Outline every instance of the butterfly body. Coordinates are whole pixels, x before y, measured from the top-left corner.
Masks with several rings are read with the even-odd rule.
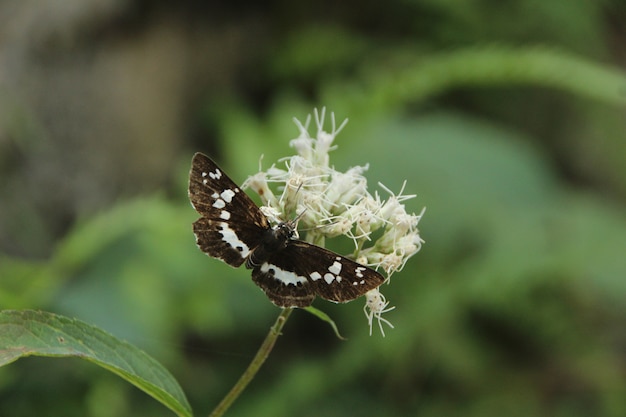
[[[379,273],[331,251],[297,239],[296,226],[294,221],[283,222],[273,227],[255,203],[206,155],[197,152],[193,157],[189,183],[189,195],[192,205],[201,216],[193,225],[198,247],[208,255],[221,260],[236,268],[245,263],[246,267],[252,270],[252,279],[266,294],[273,303],[281,307],[307,307],[318,296],[333,302],[348,302],[381,285],[385,279]]]
[[[259,244],[250,254],[246,259],[246,268],[252,269],[259,266],[264,262],[270,259],[272,255],[281,251],[286,248],[290,240],[292,240],[296,234],[295,231],[295,226],[290,222],[281,222],[276,227],[266,230]]]

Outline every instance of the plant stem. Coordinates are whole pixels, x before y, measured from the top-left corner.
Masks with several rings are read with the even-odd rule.
[[[222,400],[209,416],[211,417],[221,417],[244,390],[249,383],[259,370],[269,355],[274,346],[277,339],[285,323],[293,310],[293,308],[283,308],[275,323],[271,328],[262,344],[248,367],[237,382],[230,391]]]

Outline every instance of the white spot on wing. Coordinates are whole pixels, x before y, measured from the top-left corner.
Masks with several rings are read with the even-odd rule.
[[[327,270],[333,274],[337,275],[341,272],[342,266],[341,262],[335,261]]]
[[[213,205],[212,206],[219,209],[223,208],[227,205],[225,203],[222,199],[217,199]]]
[[[232,198],[235,194],[236,193],[229,189],[224,191],[219,195],[223,198],[222,199],[227,203],[230,203],[232,200]]]
[[[220,214],[220,218],[224,219],[225,220],[229,220],[230,218],[230,212],[223,210]]]
[[[222,174],[220,170],[216,168],[215,172],[210,172],[208,175],[213,179],[217,179],[221,178]]]
[[[250,251],[249,247],[242,241],[238,237],[235,232],[231,229],[227,223],[223,222],[220,224],[221,228],[220,232],[222,236],[222,240],[226,242],[230,246],[234,249],[241,248],[240,255],[245,258],[249,255]]]
[[[271,265],[266,262],[260,266],[260,271],[264,273],[268,273],[268,271],[273,270],[273,276],[284,284],[287,285],[296,285],[299,283],[303,283],[303,284],[308,282],[306,278],[298,275],[290,271],[284,270],[274,265]]]
[[[325,280],[327,284],[331,284],[335,278],[335,276],[333,274],[327,273],[324,276],[324,280]]]
[[[318,272],[314,272],[310,274],[310,278],[314,281],[316,281],[322,278],[321,274],[318,273]]]
[[[355,269],[355,273],[357,277],[362,278],[363,278],[363,274],[362,272],[367,269],[364,267],[356,267]]]

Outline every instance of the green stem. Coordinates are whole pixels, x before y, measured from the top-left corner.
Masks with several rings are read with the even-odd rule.
[[[237,382],[210,415],[210,417],[221,417],[238,397],[243,391],[259,370],[269,355],[274,346],[277,339],[285,323],[293,310],[293,308],[284,308],[271,328],[265,339],[248,367]]]

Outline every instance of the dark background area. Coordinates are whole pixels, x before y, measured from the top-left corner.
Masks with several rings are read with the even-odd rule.
[[[195,246],[190,224],[197,218],[185,195],[192,153],[207,152],[238,182],[257,172],[261,153],[265,167],[292,152],[287,143],[299,134],[291,118],[302,120],[317,107],[351,120],[337,139],[331,162],[340,170],[369,163],[369,188],[385,195],[378,182],[397,192],[407,179],[408,212],[428,207],[419,229],[427,244],[382,291],[397,308],[386,315],[396,328],[370,337],[360,301],[340,306],[317,300],[315,305],[333,317],[348,340],[339,342],[326,324],[299,310],[293,314],[267,363],[228,416],[411,416],[626,416],[626,214],[626,4],[618,0],[489,1],[299,2],[235,2],[98,0],[53,2],[7,0],[0,2],[0,309],[42,309],[87,321],[133,343],[158,359],[177,377],[198,416],[208,414],[244,370],[278,312],[250,280],[248,271],[232,269],[203,255]],[[0,416],[103,416],[172,415],[169,410],[117,377],[80,360],[28,358],[0,369]]]

